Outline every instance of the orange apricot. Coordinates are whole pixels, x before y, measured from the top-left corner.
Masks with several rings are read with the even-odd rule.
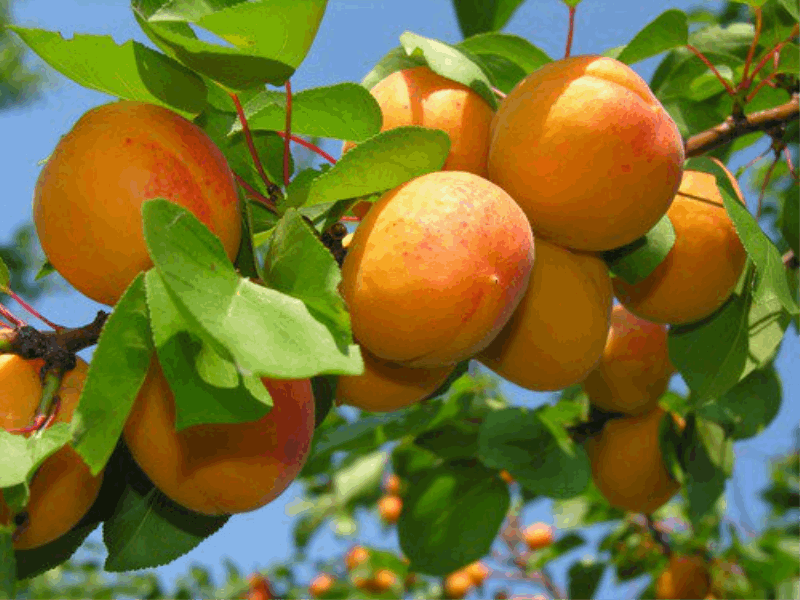
[[[380,593],[385,592],[396,585],[398,581],[398,578],[396,574],[390,570],[386,569],[378,569],[368,583],[367,588],[372,591]]]
[[[689,556],[674,554],[669,558],[669,564],[656,580],[656,597],[660,599],[694,599],[706,597],[709,592],[711,584],[710,571],[705,561],[701,556],[693,555]]]
[[[680,489],[680,485],[671,475],[665,465],[659,441],[659,429],[662,418],[666,413],[660,406],[642,415],[613,419],[607,422],[600,434],[588,440],[585,446],[591,465],[593,479],[598,489],[612,506],[639,513],[650,514],[663,505]],[[680,428],[680,421],[675,419]]]
[[[254,573],[248,579],[249,588],[247,593],[246,600],[270,600],[274,597],[267,578],[260,574]]]
[[[549,63],[527,76],[503,100],[494,118],[488,164],[489,178],[507,191],[525,211],[535,232],[563,246],[582,250],[601,251],[622,246],[644,235],[665,213],[679,185],[683,168],[684,148],[678,128],[640,76],[625,64],[610,58],[595,56],[578,56]]]
[[[540,391],[561,389],[583,380],[600,358],[608,334],[613,295],[610,277],[605,263],[593,254],[574,252],[537,237],[536,244],[536,258],[525,295],[508,323],[489,346],[477,356],[479,361],[509,381],[527,389]]]
[[[402,488],[402,483],[399,477],[395,474],[389,474],[384,483],[384,490],[387,494],[392,495],[399,495]]]
[[[97,107],[87,112],[59,142],[40,174],[35,189],[33,204],[33,218],[43,250],[57,271],[80,292],[98,302],[113,306],[137,274],[152,267],[143,237],[141,207],[145,200],[161,197],[187,208],[220,238],[228,256],[233,260],[238,252],[241,235],[241,217],[235,180],[223,154],[200,128],[166,108],[135,101],[121,101]]]
[[[196,512],[213,515],[247,512],[264,506],[282,493],[298,475],[308,454],[314,429],[314,399],[309,379],[293,380],[261,379],[273,399],[273,407],[267,415],[256,421],[232,424],[207,424],[191,426],[180,431],[175,430],[175,404],[173,394],[157,360],[154,358],[124,428],[124,437],[136,462],[159,489],[178,504]]]
[[[41,465],[32,478],[28,505],[24,510],[27,514],[27,519],[19,537],[14,542],[14,549],[23,550],[40,547],[64,535],[83,518],[97,498],[103,478],[103,471],[93,477],[89,468],[71,445],[67,444],[48,457]],[[12,354],[1,354],[0,359],[0,426],[6,430],[17,430],[29,426],[36,413],[42,394],[39,372],[44,363],[41,359],[27,360]],[[54,423],[70,423],[77,407],[88,369],[87,363],[78,357],[75,368],[64,375],[58,394],[60,402]],[[12,516],[0,490],[0,523],[9,524]]]
[[[550,525],[542,522],[537,522],[527,527],[523,532],[523,537],[527,546],[531,550],[538,550],[546,547],[552,544],[554,538],[553,529]]]
[[[368,550],[362,546],[356,545],[351,548],[345,556],[345,564],[347,571],[353,571],[356,567],[369,559],[369,550]]]
[[[723,305],[731,295],[743,271],[747,256],[744,247],[726,210],[714,176],[703,172],[686,171],[677,194],[667,212],[676,233],[675,243],[666,257],[647,278],[635,284],[629,284],[618,278],[613,280],[616,297],[632,312],[650,321],[674,324],[684,324],[698,321],[710,315]]]
[[[481,586],[491,574],[491,570],[481,561],[477,561],[464,568],[464,570],[470,577],[474,586]]]
[[[309,585],[309,593],[311,597],[318,598],[328,592],[332,588],[335,583],[333,576],[327,573],[319,573]]]
[[[503,481],[510,485],[510,484],[514,483],[514,481],[513,476],[506,470],[504,469],[500,471],[499,475]]]
[[[464,171],[486,177],[491,124],[494,112],[482,97],[468,87],[439,75],[425,65],[392,73],[374,86],[370,91],[381,108],[383,119],[381,132],[399,127],[413,125],[442,130],[450,136],[451,146],[443,170]],[[345,153],[353,144],[347,142],[343,149]]]
[[[631,313],[621,305],[615,305],[612,311],[611,326],[602,356],[596,368],[587,376],[582,385],[591,402],[603,410],[635,415],[651,411],[655,408],[660,397],[666,390],[674,370],[669,358],[666,326],[641,319]]]
[[[362,348],[362,355],[366,371],[360,375],[339,375],[336,391],[336,403],[351,405],[371,412],[389,412],[404,408],[423,399],[436,390],[455,369],[455,365],[448,365],[426,369],[409,367],[378,358]]]
[[[386,495],[379,499],[378,504],[378,509],[382,520],[387,523],[396,523],[399,519],[403,504],[401,497],[394,495]]]
[[[464,570],[459,570],[450,574],[445,578],[444,587],[447,598],[454,599],[459,599],[465,596],[473,586],[472,576]]]
[[[454,364],[472,356],[487,346],[509,319],[524,293],[533,261],[533,237],[525,216],[512,198],[491,182],[466,172],[434,172],[409,181],[384,194],[368,213],[357,229],[343,264],[340,290],[350,312],[354,337],[377,357],[411,366],[431,368]]]

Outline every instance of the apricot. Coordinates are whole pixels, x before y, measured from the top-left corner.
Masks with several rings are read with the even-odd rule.
[[[662,599],[694,599],[706,597],[709,592],[711,584],[710,573],[705,561],[701,556],[694,555],[688,556],[673,554],[670,558],[668,566],[658,577],[656,581],[656,597]]]
[[[399,477],[395,474],[390,474],[386,479],[383,487],[385,492],[390,495],[399,495],[402,488],[402,483]]]
[[[219,238],[232,261],[238,252],[241,235],[241,217],[235,180],[223,154],[199,127],[168,109],[136,101],[121,101],[97,107],[85,113],[61,140],[40,173],[35,189],[33,204],[33,218],[43,250],[57,271],[80,292],[98,302],[113,306],[137,274],[153,266],[145,245],[142,228],[141,205],[146,200],[161,197],[187,208]]]
[[[544,548],[552,544],[554,536],[552,526],[542,522],[537,522],[527,527],[523,532],[523,537],[528,548],[533,551]]]
[[[489,181],[467,172],[435,172],[413,179],[384,194],[376,203],[356,230],[342,269],[341,293],[349,308],[354,336],[365,348],[378,357],[410,366],[431,368],[454,364],[472,356],[487,346],[507,322],[523,295],[533,262],[533,235],[523,213],[511,197]]]
[[[396,523],[399,519],[403,504],[401,497],[394,495],[385,495],[378,502],[378,509],[382,520],[387,523]]]
[[[362,546],[356,545],[351,548],[345,556],[345,564],[347,571],[353,571],[356,567],[369,559],[369,550],[368,550]]]
[[[584,381],[582,385],[591,403],[606,411],[637,415],[653,410],[666,389],[675,370],[669,359],[666,326],[641,319],[631,313],[623,305],[615,305],[612,310],[611,327],[600,362]]]
[[[268,580],[262,575],[256,573],[251,575],[248,580],[249,589],[245,600],[271,600],[273,596]]]
[[[309,585],[309,593],[311,597],[318,598],[324,595],[333,587],[335,580],[332,575],[325,573],[319,573]]]
[[[347,375],[339,376],[336,391],[336,403],[351,405],[371,412],[389,412],[404,408],[423,399],[436,390],[455,369],[455,365],[448,365],[429,369],[413,368],[377,358],[362,348],[362,354],[366,371],[360,375]]]
[[[713,175],[701,172],[687,171],[684,175],[678,192],[667,213],[673,225],[676,236],[675,243],[666,257],[647,278],[635,284],[629,284],[617,277],[613,281],[616,296],[630,311],[650,321],[674,324],[684,324],[698,321],[710,315],[723,305],[731,295],[746,264],[746,251],[724,206],[722,198]]]
[[[514,481],[513,476],[506,470],[504,469],[499,472],[499,476],[508,484],[510,485],[514,483]]]
[[[583,380],[600,358],[608,334],[613,295],[610,277],[605,263],[594,255],[575,252],[538,238],[536,242],[536,258],[525,294],[509,322],[489,346],[477,356],[479,361],[509,381],[527,389],[540,391],[561,389]]]
[[[614,59],[596,56],[578,56],[549,63],[527,76],[503,100],[493,120],[488,165],[489,178],[508,192],[522,207],[536,233],[560,245],[581,250],[601,251],[622,246],[644,235],[666,212],[679,185],[683,168],[684,148],[678,128],[640,76],[629,67]]]
[[[370,580],[369,580],[367,588],[372,591],[380,593],[385,592],[397,584],[398,580],[397,575],[389,569],[378,569]]]
[[[477,561],[464,568],[464,570],[470,577],[474,586],[481,586],[491,574],[491,570],[481,561]]]
[[[600,434],[588,440],[585,446],[591,465],[593,479],[599,490],[612,506],[639,513],[650,514],[667,502],[680,488],[679,483],[673,479],[665,465],[659,442],[659,430],[661,419],[667,413],[660,406],[642,415],[613,419],[607,422]],[[680,420],[675,419],[680,428]]]
[[[103,472],[94,477],[79,455],[69,444],[62,447],[43,462],[32,478],[28,506],[24,509],[28,514],[27,522],[20,536],[14,543],[14,549],[23,550],[40,547],[64,535],[83,518],[97,498],[103,478]],[[17,430],[31,425],[43,393],[38,373],[45,362],[41,360],[26,360],[14,354],[2,354],[0,358],[0,423],[5,430]],[[89,366],[78,357],[76,367],[64,375],[58,394],[60,405],[53,423],[70,423],[77,406]],[[12,516],[0,490],[0,523],[9,524]]]
[[[267,415],[255,421],[235,424],[203,424],[176,431],[174,397],[158,361],[154,358],[125,425],[124,438],[137,463],[159,489],[178,504],[196,512],[213,515],[247,512],[262,507],[280,495],[298,475],[307,457],[314,428],[314,399],[309,379],[293,380],[261,379],[273,399],[273,407]]]
[[[472,577],[464,570],[459,570],[448,575],[445,579],[444,586],[446,597],[453,599],[459,599],[465,596],[473,586]]]

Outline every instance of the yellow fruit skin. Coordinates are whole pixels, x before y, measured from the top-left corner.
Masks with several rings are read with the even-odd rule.
[[[650,322],[635,316],[621,305],[615,305],[612,311],[611,326],[602,356],[598,364],[583,382],[584,390],[593,404],[606,411],[636,415],[648,412],[656,408],[659,399],[666,390],[674,369],[669,359],[666,326]]]
[[[536,257],[526,292],[517,309],[506,326],[488,347],[478,355],[478,360],[506,379],[526,389],[541,391],[562,389],[583,380],[601,357],[608,332],[613,298],[611,282],[606,265],[594,255],[571,251],[537,237],[536,244]]]
[[[631,285],[618,278],[613,281],[615,292],[620,301],[632,312],[646,319],[659,323],[685,324],[698,321],[710,315],[724,304],[733,292],[746,263],[746,252],[725,207],[714,176],[706,173],[686,171],[679,190],[667,213],[674,227],[676,236],[675,244],[661,264],[643,281]]]
[[[622,246],[644,235],[667,210],[680,182],[684,158],[683,144],[677,127],[645,83],[631,68],[613,59],[595,56],[578,56],[550,63],[533,72],[516,86],[501,103],[493,121],[488,166],[489,178],[502,187],[518,202],[528,216],[535,233],[564,246],[581,250],[600,251]]]
[[[14,548],[19,550],[33,549],[49,543],[64,535],[83,518],[97,498],[103,478],[103,471],[94,477],[81,457],[70,445],[66,445],[45,460],[35,474],[30,485],[29,503],[25,510],[28,514],[28,522],[24,531],[14,543]],[[0,405],[3,429],[21,429],[31,424],[42,394],[42,388],[37,374],[43,364],[43,360],[26,360],[14,355],[0,355]],[[59,390],[60,407],[54,423],[69,423],[77,406],[89,366],[78,357],[76,367],[65,375]],[[9,523],[11,515],[0,491],[0,523]]]
[[[680,489],[680,485],[672,478],[665,465],[659,443],[659,428],[662,417],[667,413],[658,406],[655,410],[640,416],[620,418],[607,422],[599,435],[589,439],[585,447],[591,463],[593,480],[600,491],[612,506],[635,512],[650,514],[664,504]]]
[[[350,312],[354,336],[368,351],[381,358],[414,367],[437,367],[454,364],[472,356],[487,346],[507,322],[523,295],[533,262],[533,236],[524,214],[511,198],[491,182],[466,172],[435,172],[416,178],[383,195],[357,228],[342,268],[341,292]]]
[[[241,220],[238,195],[233,175],[222,153],[199,127],[165,108],[136,101],[120,101],[89,110],[60,141],[40,173],[34,193],[33,218],[43,250],[57,271],[80,292],[98,302],[113,306],[137,274],[152,266],[143,238],[141,206],[145,200],[161,197],[185,207],[220,238],[229,258],[235,259],[241,238]]]
[[[314,428],[314,400],[309,380],[262,380],[273,399],[273,408],[266,416],[256,421],[242,423],[196,425],[176,432],[174,396],[158,362],[154,359],[124,428],[124,438],[135,460],[157,487],[175,502],[196,512],[213,515],[247,512],[264,506],[283,492],[298,475],[307,457]]]
[[[694,600],[706,597],[709,592],[711,582],[708,568],[703,558],[695,555],[689,556],[673,555],[670,558],[668,567],[659,576],[656,581],[656,597],[660,599],[677,599]]]
[[[460,570],[450,574],[445,578],[444,587],[447,598],[456,599],[463,598],[473,586],[472,577],[464,570]]]
[[[526,544],[530,550],[538,550],[546,547],[552,544],[553,540],[553,530],[551,526],[545,523],[539,522],[527,527],[523,533]]]
[[[413,368],[379,359],[362,348],[362,355],[366,371],[361,375],[339,376],[336,391],[336,404],[348,404],[371,412],[389,412],[404,408],[423,399],[438,388],[456,368],[452,365],[427,369]]]

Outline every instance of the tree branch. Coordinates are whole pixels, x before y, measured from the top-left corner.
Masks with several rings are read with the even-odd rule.
[[[793,95],[790,101],[774,108],[747,115],[743,118],[738,120],[733,117],[729,117],[722,123],[708,130],[695,135],[688,139],[685,145],[685,153],[687,157],[700,156],[741,136],[758,131],[767,131],[777,126],[781,126],[798,119],[800,112],[797,93]]]

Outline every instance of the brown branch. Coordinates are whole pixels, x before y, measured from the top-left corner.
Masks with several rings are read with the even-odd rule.
[[[786,268],[795,270],[800,268],[800,258],[797,257],[791,249],[785,254],[783,256],[783,263]]]
[[[21,327],[6,335],[0,341],[0,351],[17,354],[27,359],[45,358],[47,361],[48,355],[60,350],[73,354],[83,349],[96,344],[109,314],[99,310],[93,322],[78,328],[65,328],[58,331],[41,332],[30,326]]]
[[[699,156],[736,139],[750,133],[769,130],[796,120],[800,114],[800,108],[797,94],[793,94],[792,99],[788,102],[774,108],[747,115],[738,120],[733,117],[729,117],[722,123],[708,130],[693,136],[686,141],[685,148],[686,157]]]

